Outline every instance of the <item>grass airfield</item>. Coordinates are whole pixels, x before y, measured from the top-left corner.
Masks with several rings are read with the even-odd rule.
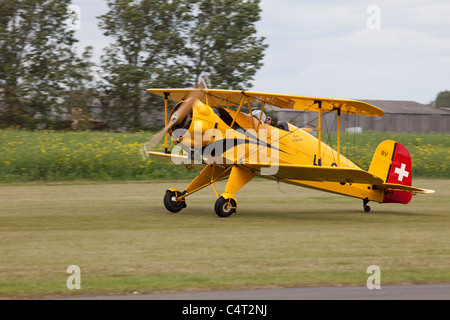
[[[413,180],[415,186],[437,190],[435,194],[415,196],[409,205],[384,204],[370,203],[372,210],[369,214],[363,213],[361,200],[321,192],[260,179],[255,179],[237,193],[238,212],[229,218],[218,218],[214,212],[215,196],[211,186],[187,198],[188,207],[179,213],[167,213],[162,201],[165,190],[172,187],[182,190],[189,181],[32,183],[20,184],[0,184],[0,298],[37,298],[62,296],[146,293],[226,289],[355,285],[364,286],[370,274],[366,274],[367,266],[376,265],[381,268],[381,285],[421,283],[450,283],[450,180]],[[69,275],[66,270],[69,265],[79,265],[81,272],[81,289],[69,290],[66,285]],[[216,184],[219,192],[224,189],[225,182]]]

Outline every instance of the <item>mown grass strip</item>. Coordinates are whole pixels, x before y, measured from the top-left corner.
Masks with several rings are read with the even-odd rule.
[[[426,283],[442,283],[450,281],[450,245],[448,240],[450,180],[416,180],[415,185],[436,189],[436,194],[415,196],[409,205],[383,204],[372,204],[372,213],[364,214],[360,200],[293,186],[257,179],[246,185],[236,196],[238,200],[238,212],[226,220],[218,217],[214,213],[215,194],[210,187],[188,197],[187,206],[181,213],[171,214],[165,210],[162,200],[165,190],[172,187],[182,189],[189,181],[69,183],[53,183],[41,182],[0,185],[0,298],[117,294],[223,289],[352,285],[364,286],[369,275],[365,272],[369,265],[378,265],[381,270],[381,284]],[[81,290],[69,290],[65,284],[70,275],[65,272],[69,265],[78,265],[81,270]],[[219,191],[224,190],[225,182],[216,184]]]

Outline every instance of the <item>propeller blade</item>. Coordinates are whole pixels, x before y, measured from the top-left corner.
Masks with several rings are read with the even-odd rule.
[[[185,102],[183,102],[177,110],[173,113],[169,122],[164,128],[152,136],[149,141],[145,143],[141,149],[143,154],[148,158],[148,151],[152,151],[160,142],[167,132],[175,125],[181,123],[192,109],[192,107],[196,99],[198,99],[202,94],[202,89],[206,88],[204,82],[199,83],[195,88],[200,90],[193,90],[186,98]]]

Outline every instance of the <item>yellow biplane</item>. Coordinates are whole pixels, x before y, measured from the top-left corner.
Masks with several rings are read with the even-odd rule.
[[[166,191],[163,201],[166,208],[171,212],[177,212],[186,207],[186,197],[212,184],[217,199],[215,205],[215,213],[221,217],[227,217],[236,212],[237,202],[235,195],[241,188],[256,176],[282,182],[362,199],[364,212],[370,212],[369,202],[407,204],[416,193],[427,194],[435,191],[412,187],[411,158],[407,149],[399,143],[391,140],[384,141],[377,147],[369,170],[365,171],[341,154],[341,115],[381,116],[385,113],[379,108],[360,101],[265,93],[247,91],[196,88],[192,89],[147,89],[151,93],[163,97],[165,101],[165,127],[146,144],[143,150],[145,155],[167,160],[184,166],[188,169],[202,170],[183,190],[171,189]],[[317,112],[317,137],[310,133],[311,129],[297,127],[287,122],[272,124],[266,123],[264,109],[268,105],[281,108]],[[336,151],[322,141],[323,129],[322,116],[333,112],[337,118],[337,146]],[[228,178],[224,192],[219,194],[214,183]],[[165,152],[155,152],[154,148],[164,136]],[[169,115],[168,108],[169,99],[176,103]],[[173,148],[169,150],[169,134]],[[244,106],[249,113],[242,111]]]

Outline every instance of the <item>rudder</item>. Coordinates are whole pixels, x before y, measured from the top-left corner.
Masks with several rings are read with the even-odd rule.
[[[369,172],[383,179],[385,183],[393,183],[408,186],[412,186],[412,172],[411,157],[407,149],[401,144],[392,140],[387,140],[380,143],[376,150],[369,169]],[[386,189],[382,203],[397,203],[406,204],[410,202],[412,196],[411,192]]]

